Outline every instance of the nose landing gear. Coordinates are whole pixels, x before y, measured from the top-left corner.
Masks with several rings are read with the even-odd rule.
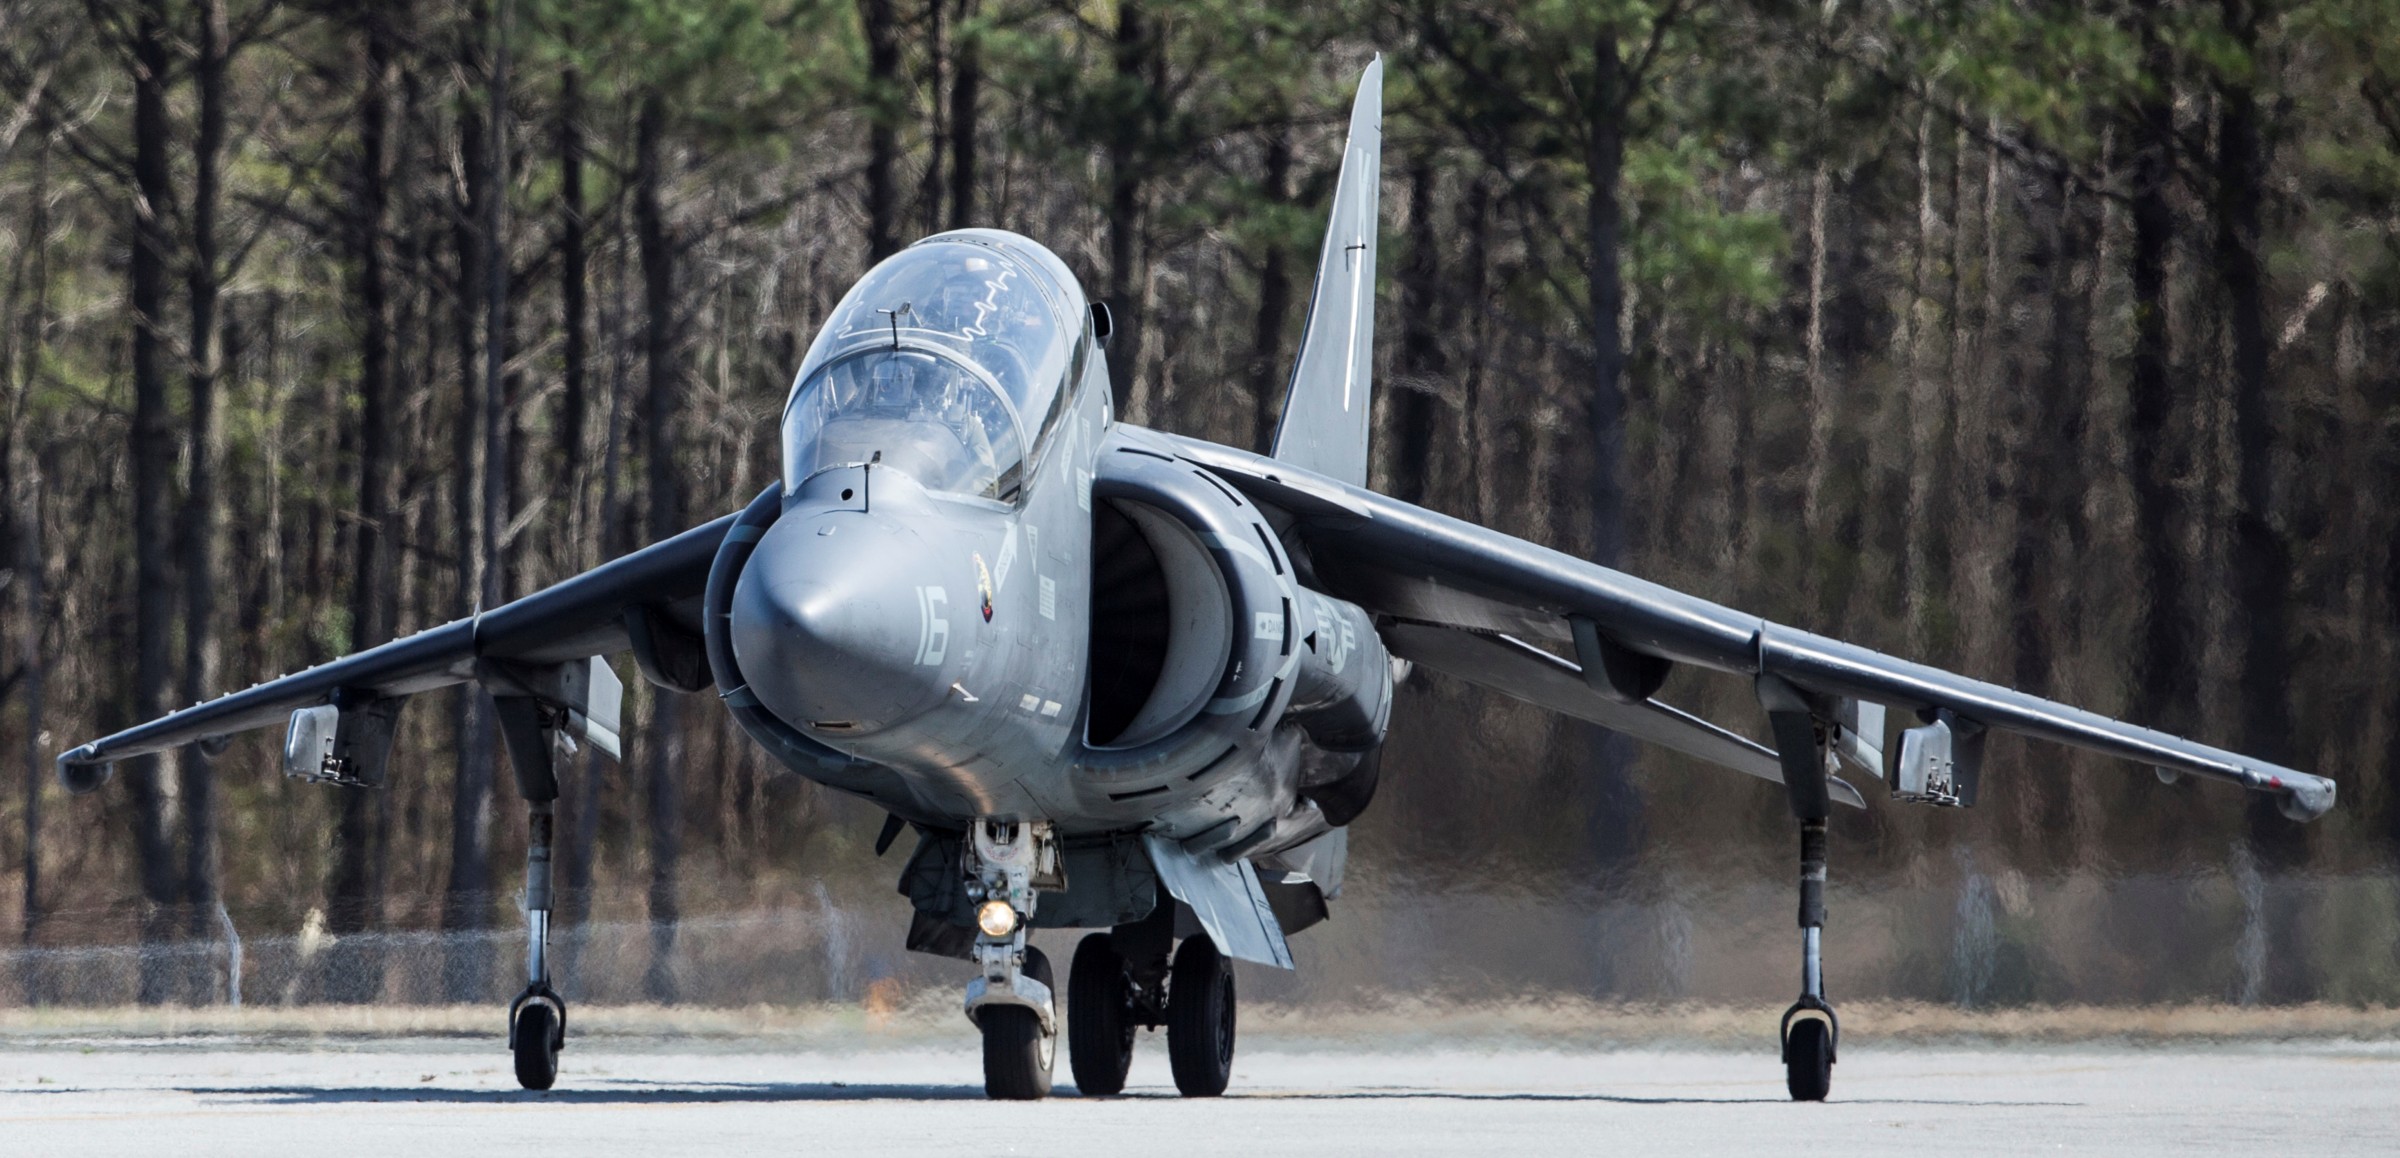
[[[977,903],[978,934],[972,953],[982,973],[969,983],[964,1010],[983,1035],[987,1096],[997,1100],[1033,1100],[1048,1096],[1052,1083],[1058,1025],[1051,967],[1040,950],[1027,945],[1027,926],[1040,888],[1061,889],[1065,884],[1058,848],[1048,823],[984,821],[977,824],[968,843],[967,892]]]

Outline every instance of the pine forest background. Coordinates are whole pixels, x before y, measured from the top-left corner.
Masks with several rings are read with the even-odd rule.
[[[1052,245],[1120,320],[1109,356],[1125,418],[1252,448],[1273,430],[1358,69],[1387,59],[1375,485],[1381,490],[1762,614],[2334,776],[2342,805],[2305,828],[2227,790],[2003,739],[1972,813],[1878,807],[1835,817],[1830,972],[1837,991],[1984,1005],[2078,1001],[2400,1002],[2400,656],[2400,10],[2386,0],[1331,0],[1301,8],[1259,0],[0,0],[0,757],[14,786],[0,805],[0,1003],[224,1001],[236,972],[255,1001],[497,1001],[515,990],[521,821],[485,710],[453,692],[408,709],[389,790],[351,793],[282,780],[271,733],[123,767],[105,792],[70,799],[51,778],[57,750],[138,719],[488,607],[735,508],[777,473],[775,424],[798,356],[837,297],[874,259],[956,225],[1004,226]],[[1791,992],[1791,824],[1773,788],[1662,756],[1433,675],[1404,687],[1381,798],[1355,828],[1350,891],[1293,976],[1255,976],[1254,994],[1326,1002],[1401,994],[1767,1001]],[[853,1001],[886,982],[954,993],[950,966],[899,952],[907,908],[869,848],[881,815],[772,768],[703,697],[663,697],[631,678],[627,759],[576,763],[562,808],[562,932],[569,993],[619,1001]],[[1740,682],[1679,673],[1668,697],[1756,735],[1762,721]]]

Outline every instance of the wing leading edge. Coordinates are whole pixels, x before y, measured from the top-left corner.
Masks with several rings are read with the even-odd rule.
[[[1868,702],[2084,748],[2177,773],[2198,774],[2273,795],[2293,819],[2313,819],[2333,807],[2336,786],[2327,779],[1772,622],[1258,455],[1180,436],[1160,435],[1181,457],[1216,472],[1258,502],[1286,511],[1324,589],[1388,619],[1466,632],[1574,642],[1573,618],[1589,618],[1607,642],[1634,654],[1768,681],[1778,679],[1816,696]],[[1427,665],[1572,714],[1591,716],[1506,687],[1506,670],[1524,661],[1453,646]]]
[[[56,758],[60,778],[72,791],[90,791],[105,782],[113,762],[282,723],[297,709],[350,699],[398,697],[477,679],[509,676],[493,668],[522,670],[635,648],[652,681],[691,691],[705,683],[705,662],[697,654],[698,604],[711,562],[734,517],[728,515],[479,615],[446,624],[169,714],[71,749]]]

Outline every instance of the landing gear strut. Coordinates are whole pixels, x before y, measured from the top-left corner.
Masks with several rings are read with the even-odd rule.
[[[1785,680],[1762,672],[1756,679],[1757,694],[1770,719],[1791,810],[1800,823],[1800,871],[1798,924],[1802,932],[1802,993],[1780,1020],[1779,1035],[1789,1094],[1794,1101],[1823,1101],[1827,1096],[1839,1039],[1839,1021],[1824,995],[1821,951],[1827,847],[1827,818],[1830,812],[1828,727],[1820,704]]]
[[[1058,847],[1047,822],[979,821],[968,842],[967,893],[976,906],[979,933],[972,951],[981,973],[968,986],[964,1010],[983,1034],[987,1096],[999,1100],[1032,1100],[1046,1097],[1051,1089],[1059,1026],[1050,965],[1040,950],[1027,945],[1028,924],[1040,889],[1061,889],[1065,884]]]
[[[554,1085],[558,1070],[558,1054],[565,1044],[566,1006],[550,985],[546,941],[553,900],[551,870],[555,800],[535,800],[528,803],[529,832],[526,881],[528,986],[509,1006],[509,1042],[514,1058],[514,1069],[522,1087],[531,1090],[548,1090]]]
[[[1820,948],[1826,868],[1826,821],[1820,818],[1801,822],[1802,863],[1799,922],[1802,932],[1803,961],[1801,997],[1784,1013],[1780,1028],[1788,1091],[1794,1101],[1823,1101],[1828,1093],[1839,1033],[1837,1016],[1824,998]]]
[[[528,1090],[549,1090],[558,1074],[558,1055],[565,1045],[566,1004],[550,985],[547,938],[553,905],[552,867],[556,802],[559,795],[555,764],[561,753],[575,750],[566,730],[577,716],[529,696],[494,694],[491,703],[509,751],[510,763],[519,795],[526,802],[528,829],[525,893],[527,925],[527,988],[508,1007],[508,1038],[519,1083]],[[610,736],[606,750],[614,752],[613,719],[603,729]],[[594,660],[591,668],[613,682],[605,667]],[[603,693],[598,698],[607,702],[613,693]],[[613,701],[605,714],[615,716]]]

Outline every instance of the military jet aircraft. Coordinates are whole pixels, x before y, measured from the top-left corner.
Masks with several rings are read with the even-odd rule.
[[[981,1034],[988,1094],[1021,1100],[1049,1093],[1060,1033],[1081,1094],[1123,1089],[1138,1027],[1166,1028],[1174,1084],[1191,1097],[1225,1090],[1235,1045],[1234,958],[1291,968],[1287,937],[1322,919],[1341,886],[1348,825],[1372,800],[1396,682],[1420,665],[1782,786],[1799,831],[1802,992],[1777,1028],[1792,1098],[1825,1098],[1840,1037],[1819,964],[1830,806],[1867,804],[1853,777],[1886,778],[1887,708],[1915,714],[1887,770],[1894,799],[1946,807],[1975,803],[1989,730],[2011,731],[2271,794],[2299,821],[2333,806],[2331,781],[1780,625],[1366,490],[1378,206],[1381,60],[1363,73],[1282,423],[1267,455],[1135,427],[1111,413],[1107,315],[1054,253],[1014,233],[972,228],[929,236],[878,265],[849,291],[806,353],[782,418],[783,476],[743,509],[503,606],[151,721],[61,754],[58,771],[71,789],[97,789],[115,761],[284,722],[287,775],[368,789],[384,782],[395,716],[409,695],[467,682],[491,697],[528,815],[528,985],[507,1011],[517,1076],[530,1089],[554,1083],[566,1016],[545,960],[556,755],[577,736],[617,753],[621,685],[605,657],[627,651],[650,683],[681,694],[711,689],[747,734],[791,770],[887,810],[879,853],[904,830],[918,834],[901,882],[915,909],[907,947],[973,961],[963,1007]],[[1764,746],[1656,698],[1676,663],[1751,681],[1773,740]],[[1026,941],[1029,927],[1085,927],[1060,1004],[1052,965]]]

